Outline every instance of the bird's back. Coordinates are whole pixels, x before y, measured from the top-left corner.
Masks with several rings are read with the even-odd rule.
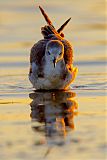
[[[52,40],[58,40],[62,42],[64,46],[64,60],[66,64],[71,65],[73,61],[73,52],[71,44],[66,40],[60,36],[61,35],[57,33],[54,27],[47,25],[49,26],[45,26],[41,28],[41,31],[44,37],[45,38],[41,40],[34,44],[32,48],[31,47],[30,59],[30,63],[34,62],[38,65],[42,65],[42,61],[44,54],[45,56],[45,51],[47,43]]]

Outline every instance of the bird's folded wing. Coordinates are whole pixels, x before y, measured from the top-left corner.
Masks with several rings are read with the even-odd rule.
[[[64,39],[63,41],[62,39],[62,42],[64,46],[64,59],[66,64],[70,66],[72,65],[73,61],[73,51],[72,46],[68,41]]]
[[[31,48],[30,59],[30,63],[34,62],[38,65],[42,65],[41,64],[42,59],[45,54],[45,51],[46,45],[48,41],[49,40],[44,39],[42,40],[41,40],[34,44],[35,45]]]
[[[34,62],[38,65],[41,65],[41,61],[43,57],[45,54],[46,45],[49,40],[53,39],[62,40],[61,36],[59,35],[53,26],[49,25],[43,27],[42,26],[41,31],[44,37],[45,38],[39,41],[35,44],[34,45],[31,49],[30,58],[30,63]]]
[[[34,45],[31,49],[30,58],[30,63],[34,62],[39,66],[41,65],[42,61],[42,59],[45,54],[46,45],[48,41],[54,39],[54,40],[58,40],[62,42],[64,46],[64,59],[66,64],[70,67],[72,65],[73,61],[73,53],[72,46],[69,42],[69,41],[66,40],[61,37],[60,36],[60,35],[56,33],[53,27],[49,26],[44,26],[46,27],[42,27],[42,30],[44,33],[44,39],[43,39],[39,41],[35,44]],[[45,38],[46,35],[47,37]],[[47,35],[46,34],[47,32]]]

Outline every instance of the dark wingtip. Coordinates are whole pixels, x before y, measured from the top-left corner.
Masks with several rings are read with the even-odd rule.
[[[39,8],[46,21],[48,25],[52,25],[52,23],[48,16],[44,10],[40,5]]]
[[[61,27],[57,30],[58,33],[62,33],[61,32],[65,27],[71,19],[71,16]]]
[[[40,5],[39,7],[40,10],[43,14],[44,11],[42,7]]]

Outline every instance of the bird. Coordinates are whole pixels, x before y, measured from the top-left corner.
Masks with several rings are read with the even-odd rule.
[[[56,29],[55,28],[52,22],[47,14],[41,6],[39,6],[39,8],[44,18],[47,23],[48,24],[43,27],[41,27],[41,32],[43,36],[43,39],[40,40],[33,45],[30,52],[30,62],[29,79],[33,86],[36,90],[66,90],[70,88],[70,85],[74,80],[77,74],[78,70],[78,68],[73,66],[73,51],[71,43],[67,40],[66,41],[65,36],[63,32],[62,32],[65,27],[71,19],[70,17],[58,30]]]

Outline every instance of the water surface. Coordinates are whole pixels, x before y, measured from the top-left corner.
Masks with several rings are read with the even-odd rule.
[[[68,160],[72,159],[75,160],[91,160],[96,159],[103,160],[107,159],[106,150],[107,145],[106,143],[107,139],[106,134],[106,98],[105,100],[106,92],[106,67],[105,56],[106,52],[105,19],[105,2],[101,0],[87,1],[78,0],[72,1],[68,0],[64,1],[50,1],[48,0],[44,2],[40,0],[38,1],[27,1],[23,0],[15,1],[11,0],[5,1],[0,0],[0,159],[5,160],[22,160],[27,159],[36,160],[46,159],[59,160],[57,159]],[[71,21],[67,27],[64,30],[65,38],[72,42],[74,53],[74,65],[79,68],[79,72],[75,81],[71,86],[71,90],[66,92],[34,92],[32,86],[28,80],[29,64],[29,59],[30,49],[35,42],[42,38],[40,31],[40,27],[46,24],[38,9],[38,5],[42,5],[48,13],[57,29],[67,18],[72,17]]]

